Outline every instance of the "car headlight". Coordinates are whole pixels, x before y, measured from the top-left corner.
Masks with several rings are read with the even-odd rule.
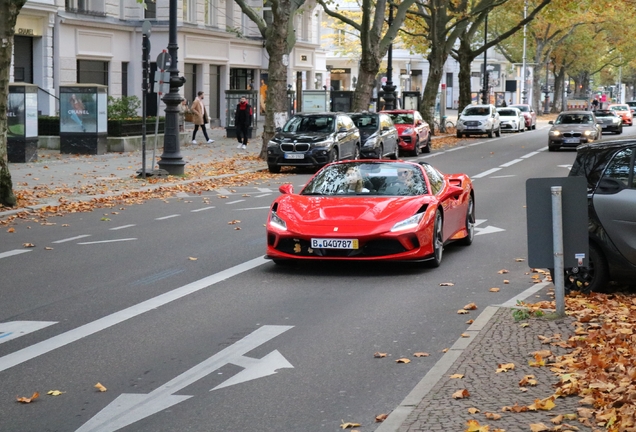
[[[329,139],[322,141],[311,144],[316,147],[329,147],[333,142],[333,140],[332,139]]]
[[[395,224],[391,229],[391,232],[395,232],[413,229],[417,227],[424,215],[424,213],[419,213],[415,215]]]
[[[613,123],[621,123],[622,121],[622,119],[618,118],[614,118],[612,119]]]
[[[279,143],[277,141],[271,140],[268,143],[268,147],[275,147],[279,145]]]
[[[270,225],[280,230],[287,231],[286,222],[278,216],[276,212],[272,211],[270,215]]]
[[[552,130],[554,131],[550,131],[549,134],[551,136],[558,136],[562,134],[557,130]]]
[[[589,131],[584,131],[584,133],[582,133],[586,136],[589,136],[594,134],[594,131],[587,130]]]
[[[412,128],[406,128],[403,132],[404,135],[408,135],[413,133],[414,131],[414,129]]]
[[[377,138],[378,138],[376,134],[372,134],[374,135],[369,136],[365,142],[364,141],[363,147],[373,147],[375,146],[377,142]]]

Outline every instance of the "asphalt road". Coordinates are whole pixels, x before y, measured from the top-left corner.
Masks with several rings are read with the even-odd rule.
[[[306,174],[280,176],[280,181],[155,201],[146,204],[50,218],[46,226],[32,221],[17,222],[13,235],[0,231],[0,431],[283,431],[337,431],[342,421],[361,423],[360,431],[375,430],[374,417],[393,410],[454,342],[486,305],[503,303],[533,287],[526,259],[525,181],[529,178],[566,176],[575,151],[547,152],[547,127],[494,139],[470,138],[457,147],[418,157],[446,172],[464,172],[474,177],[478,233],[471,247],[447,246],[441,268],[429,269],[418,265],[374,264],[313,264],[281,268],[262,258],[265,248],[264,226],[268,208],[283,181],[300,186],[310,177]],[[15,396],[29,396],[37,390],[41,395],[33,404],[17,404]],[[471,301],[480,308],[465,316],[456,312]],[[45,395],[50,389],[63,391],[58,397]],[[374,359],[374,352],[387,352],[387,358]],[[102,393],[93,386],[99,382],[108,389]],[[429,357],[413,357],[414,352],[429,352]],[[406,365],[394,362],[403,357],[412,361]],[[636,132],[626,127],[624,137]]]

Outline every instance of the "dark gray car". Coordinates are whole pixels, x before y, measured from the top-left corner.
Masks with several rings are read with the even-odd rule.
[[[388,114],[380,113],[367,112],[365,113],[350,113],[349,115],[359,129],[361,138],[361,157],[371,159],[381,159],[386,158],[396,160],[398,153],[398,132],[391,118]]]
[[[331,162],[347,159],[359,159],[361,142],[359,131],[350,117],[345,113],[300,113],[293,116],[282,128],[278,128],[276,134],[268,144],[267,151],[267,162],[270,173],[279,173],[282,166],[291,166],[319,168]]]

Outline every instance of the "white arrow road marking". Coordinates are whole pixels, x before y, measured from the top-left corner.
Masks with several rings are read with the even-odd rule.
[[[506,230],[492,226],[480,227],[477,226],[483,223],[487,221],[486,220],[476,219],[475,224],[475,231],[476,231],[475,235],[480,235],[494,233],[504,231]]]
[[[27,334],[44,328],[57,323],[58,322],[38,321],[14,321],[10,322],[0,323],[0,344]]]
[[[17,255],[24,253],[30,252],[33,250],[29,249],[22,249],[18,250],[14,250],[6,252],[0,253],[0,258],[4,258],[12,256]]]
[[[275,326],[265,325],[245,337],[153,391],[147,394],[122,394],[81,427],[76,432],[113,432],[192,397],[174,394],[230,362],[247,368],[229,381],[233,381],[237,376],[246,373],[241,379],[237,380],[233,384],[273,374],[277,369],[294,367],[276,350],[261,359],[253,359],[242,356],[246,353],[292,328],[294,326]],[[222,385],[218,388],[232,384]]]

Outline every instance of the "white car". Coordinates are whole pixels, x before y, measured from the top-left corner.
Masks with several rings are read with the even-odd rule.
[[[491,139],[495,134],[498,138],[501,134],[500,121],[500,117],[494,105],[490,104],[484,105],[470,105],[465,108],[460,115],[456,127],[457,133],[457,137],[467,136],[477,134],[487,134]]]
[[[525,118],[521,112],[518,108],[510,107],[501,107],[496,109],[500,117],[501,131],[521,132],[525,132]]]

